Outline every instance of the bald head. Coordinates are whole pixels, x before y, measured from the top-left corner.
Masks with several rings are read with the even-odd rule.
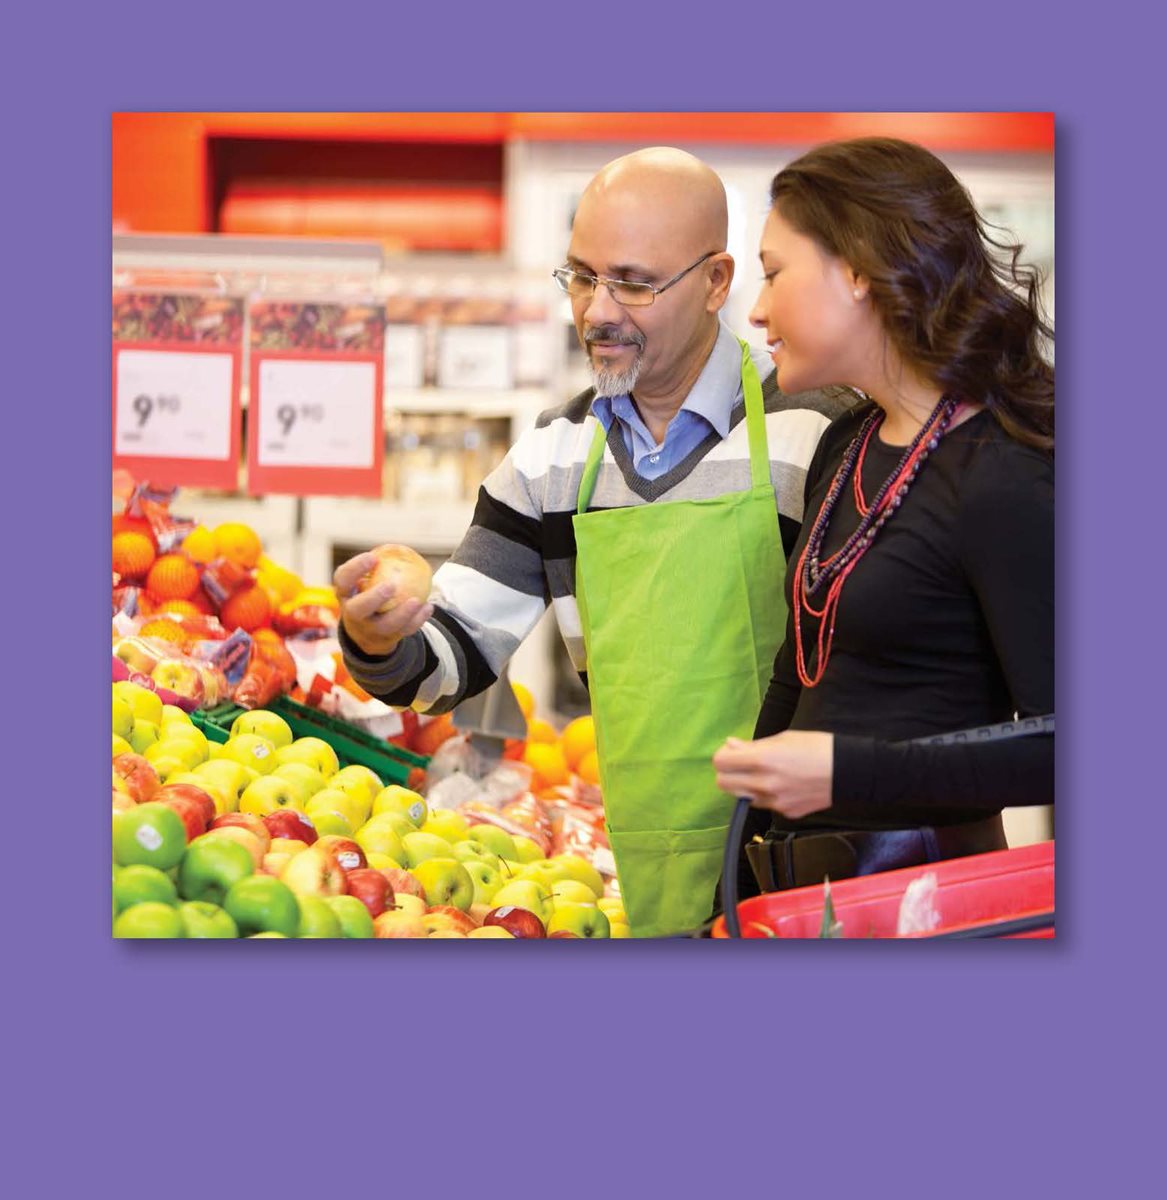
[[[725,189],[718,175],[707,165],[691,154],[672,147],[651,147],[625,155],[610,162],[591,181],[582,195],[577,213],[587,215],[590,210],[651,212],[677,246],[686,252],[725,251],[727,244],[728,218]]]

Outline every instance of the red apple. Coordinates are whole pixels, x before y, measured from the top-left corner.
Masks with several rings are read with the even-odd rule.
[[[154,796],[154,800],[160,801],[174,797],[184,798],[196,804],[202,813],[205,821],[204,830],[216,817],[216,808],[214,800],[211,795],[204,790],[192,784],[178,783],[171,783],[163,786]]]
[[[483,927],[487,927],[497,925],[512,933],[515,938],[546,938],[545,928],[541,920],[529,910],[510,905],[506,905],[491,910],[483,920]]]
[[[332,896],[345,894],[347,890],[347,879],[335,855],[318,841],[315,845],[293,856],[284,867],[279,877],[292,891],[301,896]]]
[[[409,894],[419,897],[424,901],[425,895],[423,886],[409,871],[399,868],[390,868],[381,871],[393,889],[394,895],[403,894]]]
[[[145,803],[151,799],[160,786],[160,781],[152,765],[141,755],[131,752],[127,752],[116,756],[112,760],[113,771],[126,783],[129,794],[136,803]]]
[[[394,595],[378,609],[378,613],[388,612],[407,599],[413,597],[423,602],[427,600],[431,589],[432,571],[426,560],[410,547],[394,544],[383,544],[372,551],[377,557],[376,565],[361,580],[358,586],[364,591],[384,583],[392,584],[395,590]]]
[[[273,840],[280,839],[290,839],[302,841],[309,845],[317,842],[318,834],[310,818],[304,813],[294,809],[284,808],[262,816],[262,820]]]
[[[430,907],[422,917],[422,921],[429,935],[441,930],[448,930],[464,934],[476,927],[474,920],[465,912],[452,906],[441,905]]]
[[[181,819],[185,828],[187,844],[207,832],[207,823],[200,803],[186,796],[173,796],[165,797],[159,794],[154,802],[163,804],[172,809]]]
[[[393,889],[382,872],[372,868],[364,867],[346,871],[348,893],[360,899],[374,919],[393,905],[394,901]]]
[[[211,821],[210,828],[214,830],[226,827],[238,826],[250,832],[259,839],[265,854],[270,850],[271,836],[262,818],[256,814],[236,812],[232,812],[218,815]]]
[[[326,835],[317,839],[316,845],[330,850],[335,856],[342,869],[347,871],[368,866],[365,854],[361,846],[352,839],[341,835]]]
[[[579,938],[579,935],[569,930],[560,929],[553,932],[546,936],[550,938]]]

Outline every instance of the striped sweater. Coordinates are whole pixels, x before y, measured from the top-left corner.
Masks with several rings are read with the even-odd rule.
[[[373,658],[362,653],[341,630],[341,643],[349,671],[360,686],[389,704],[438,715],[490,686],[550,603],[572,663],[584,678],[587,662],[575,592],[575,537],[572,523],[585,461],[598,423],[591,410],[594,390],[588,389],[565,404],[540,414],[533,429],[523,434],[480,488],[472,524],[453,556],[435,572],[431,597],[435,614],[421,631],[402,641],[389,657]],[[679,465],[651,482],[636,473],[617,421],[612,422],[589,511],[660,502],[706,499],[751,487],[744,404],[740,382],[725,440],[712,431]],[[788,555],[801,524],[806,471],[823,430],[847,405],[818,391],[789,396],[778,391],[770,358],[754,354],[763,392],[771,473],[784,549]]]

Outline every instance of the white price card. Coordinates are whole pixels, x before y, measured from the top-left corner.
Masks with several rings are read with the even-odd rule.
[[[227,354],[124,349],[117,351],[115,404],[116,414],[115,454],[124,456],[177,459],[224,460],[230,456],[233,418],[233,355]]]
[[[258,465],[265,468],[288,467],[369,468],[374,464],[375,410],[376,366],[369,362],[339,362],[266,359],[259,364],[258,385]]]
[[[385,325],[384,342],[384,385],[390,393],[396,389],[420,389],[425,383],[425,329],[419,324],[390,324]]]
[[[484,388],[504,390],[514,387],[513,346],[512,328],[502,325],[450,325],[441,330],[438,363],[438,386],[449,388]]]

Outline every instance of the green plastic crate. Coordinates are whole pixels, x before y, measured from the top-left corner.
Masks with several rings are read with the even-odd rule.
[[[387,784],[393,783],[405,785],[414,767],[427,768],[430,759],[385,742],[341,720],[282,696],[265,707],[287,720],[295,737],[314,736],[326,741],[335,751],[342,766],[357,764],[369,767]],[[227,703],[208,710],[197,710],[191,714],[193,720],[210,740],[221,743],[228,739],[231,726],[237,717],[248,710],[233,703]]]

